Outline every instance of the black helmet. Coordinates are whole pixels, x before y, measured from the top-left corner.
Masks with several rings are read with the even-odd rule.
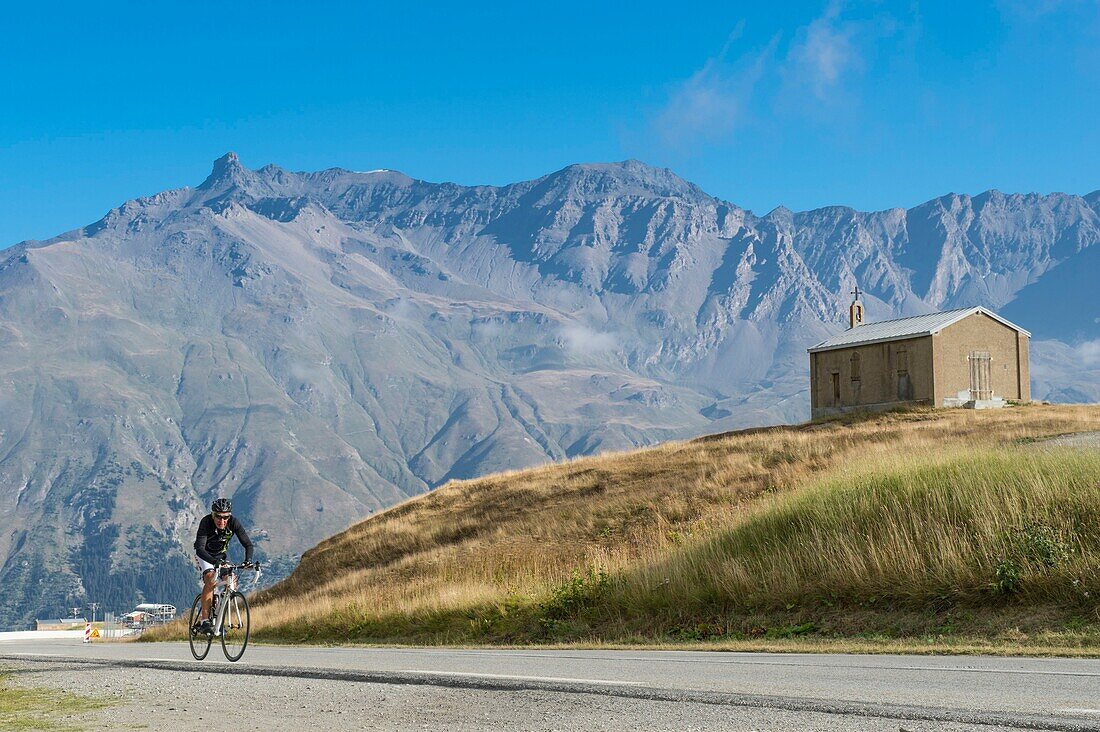
[[[232,504],[229,498],[218,498],[212,502],[211,508],[212,512],[219,513],[232,513]]]

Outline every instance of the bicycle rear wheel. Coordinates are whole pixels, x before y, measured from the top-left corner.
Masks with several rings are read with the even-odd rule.
[[[236,661],[241,658],[247,646],[250,634],[250,619],[248,603],[244,595],[239,592],[233,592],[226,599],[226,604],[223,610],[224,614],[221,631],[221,642],[224,654],[229,661]]]
[[[191,608],[189,617],[188,634],[190,649],[192,654],[196,660],[203,660],[208,653],[213,639],[212,635],[207,633],[202,633],[195,631],[201,615],[201,610],[202,594],[196,596]]]

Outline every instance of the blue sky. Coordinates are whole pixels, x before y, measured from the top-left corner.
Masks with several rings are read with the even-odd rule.
[[[799,210],[837,203],[872,209],[916,204],[946,192],[1022,191],[1087,193],[1100,187],[1100,3],[1094,0],[923,3],[883,2],[736,3],[638,2],[627,4],[397,5],[256,2],[164,4],[58,4],[7,9],[0,47],[0,247],[90,223],[126,199],[203,181],[215,157],[234,149],[249,168],[272,162],[293,170],[394,168],[425,180],[499,184],[533,178],[572,163],[634,158],[671,168],[710,193],[762,213],[780,204]]]

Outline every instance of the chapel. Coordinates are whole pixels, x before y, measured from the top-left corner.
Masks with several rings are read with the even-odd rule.
[[[905,404],[921,404],[945,407],[987,408],[1003,406],[1007,401],[1030,402],[1030,383],[1028,353],[1030,333],[986,308],[977,306],[876,322],[864,322],[865,310],[857,290],[849,311],[849,329],[810,348],[811,413],[814,418],[848,411],[883,409]]]

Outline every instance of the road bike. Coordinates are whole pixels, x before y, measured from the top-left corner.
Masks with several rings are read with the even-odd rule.
[[[253,569],[256,573],[252,587],[259,583],[260,567],[259,562],[250,564],[223,565],[219,568],[210,610],[211,626],[207,631],[199,627],[202,604],[202,592],[197,595],[191,607],[188,630],[190,650],[196,660],[202,660],[206,657],[215,636],[219,637],[225,657],[232,662],[240,660],[247,646],[250,633],[250,619],[248,602],[243,592],[238,590],[238,570]]]

